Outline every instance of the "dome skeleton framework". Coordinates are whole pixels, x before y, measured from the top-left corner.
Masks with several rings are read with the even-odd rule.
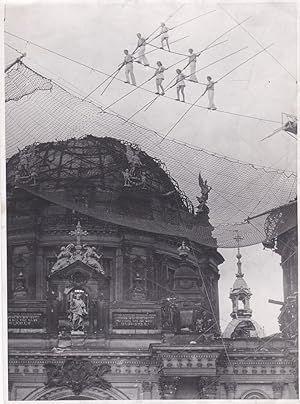
[[[133,145],[137,144],[161,166],[163,160],[171,175],[179,182],[172,181],[176,190],[180,193],[182,202],[191,213],[193,209],[192,203],[196,204],[196,198],[200,193],[198,182],[199,171],[211,188],[207,204],[210,210],[210,221],[214,227],[213,234],[219,247],[235,247],[236,243],[233,239],[233,231],[238,230],[243,236],[242,246],[257,244],[266,239],[265,224],[270,210],[286,204],[284,218],[276,227],[276,231],[285,231],[295,226],[292,219],[295,206],[288,203],[296,197],[296,174],[272,169],[262,168],[230,159],[187,144],[183,144],[173,139],[167,139],[161,143],[161,135],[133,123],[126,122],[119,116],[104,112],[97,106],[73,95],[20,62],[11,69],[6,76],[6,131],[7,157],[12,156],[16,151],[16,144],[21,149],[30,143],[83,137],[89,134],[98,137],[113,137]],[[199,242],[205,243],[206,239],[200,231],[197,238]],[[249,216],[255,217],[247,222]],[[224,178],[228,179],[224,185]],[[179,224],[184,227],[184,223]]]

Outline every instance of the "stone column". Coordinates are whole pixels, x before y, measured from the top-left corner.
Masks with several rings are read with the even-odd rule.
[[[235,382],[228,382],[230,383],[225,383],[224,387],[225,387],[226,392],[227,396],[227,399],[233,399],[235,398],[235,394],[237,385]]]
[[[152,399],[152,391],[153,383],[148,381],[144,381],[142,382],[143,398],[144,400],[148,399]]]
[[[43,257],[43,251],[42,247],[37,249],[37,254],[35,260],[36,281],[36,296],[37,300],[40,300],[45,299],[46,281],[46,269],[44,268]]]
[[[284,383],[282,382],[275,382],[272,384],[273,394],[273,398],[276,399],[281,399],[282,397],[283,390],[284,386]]]
[[[165,399],[166,400],[170,399],[174,399],[176,394],[177,389],[180,378],[178,377],[171,377],[161,376],[159,380],[159,387],[161,399]]]
[[[245,297],[244,304],[244,306],[245,310],[250,311],[250,299],[249,297]]]
[[[237,313],[238,309],[238,301],[237,297],[234,297],[233,301],[232,299],[233,307],[233,312],[236,313]]]
[[[219,382],[218,377],[213,376],[210,376],[206,377],[200,377],[198,382],[198,386],[199,398],[202,399],[215,399],[217,398],[218,384]]]
[[[11,299],[13,296],[13,278],[14,274],[13,257],[13,247],[11,246],[7,246],[7,293],[8,299]]]
[[[104,332],[105,324],[105,312],[103,295],[101,296],[100,296],[98,301],[97,302],[97,333],[102,333]]]
[[[120,248],[116,248],[115,253],[115,268],[112,268],[112,270],[115,274],[115,277],[114,282],[111,283],[111,301],[114,300],[118,300],[116,301],[122,300],[123,294],[123,279],[122,279],[124,263],[123,258],[123,253],[124,249]]]
[[[47,308],[47,323],[48,333],[52,336],[56,336],[58,332],[58,303],[55,291],[51,290],[49,292]]]
[[[91,300],[89,310],[88,316],[89,314],[89,327],[88,332],[91,336],[94,332],[94,327],[95,311],[96,302]]]
[[[8,401],[13,400],[11,401],[16,400],[15,395],[15,391],[14,386],[15,382],[9,380],[8,383],[8,400],[10,400]]]
[[[36,298],[37,286],[37,274],[36,259],[37,251],[38,247],[36,239],[26,242],[27,251],[27,273],[28,291],[29,297],[32,299]]]

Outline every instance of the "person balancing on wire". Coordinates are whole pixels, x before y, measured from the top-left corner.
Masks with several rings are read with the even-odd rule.
[[[148,60],[145,55],[146,45],[146,39],[142,37],[141,33],[137,33],[138,40],[136,50],[138,50],[138,56],[136,60],[137,63],[143,63],[145,67],[146,66],[149,66],[149,64]]]
[[[169,37],[168,33],[169,29],[165,24],[166,23],[161,23],[161,49],[164,49],[164,44],[165,42],[169,51],[170,51],[169,41]]]
[[[158,61],[157,64],[158,68],[156,70],[154,74],[149,80],[150,80],[155,77],[156,79],[156,88],[157,90],[155,94],[160,95],[165,95],[165,93],[162,83],[164,79],[164,71],[167,69],[165,69],[160,61]],[[160,94],[160,88],[162,92]]]
[[[188,59],[189,57],[189,61],[188,65],[190,66],[190,77],[189,79],[190,81],[198,83],[198,80],[196,76],[196,67],[197,57],[201,54],[199,53],[194,53],[193,49],[190,48],[188,51],[189,52]]]
[[[201,96],[202,96],[207,92],[208,95],[209,105],[208,109],[212,110],[216,110],[217,109],[214,103],[214,85],[218,82],[213,82],[211,77],[209,76],[207,76],[207,79],[208,83],[205,90]]]
[[[185,102],[185,96],[184,91],[185,87],[185,83],[184,79],[186,78],[185,76],[180,69],[177,69],[176,71],[177,75],[176,80],[177,94],[177,101],[180,101],[180,92],[182,95],[182,102]]]
[[[125,66],[125,75],[126,79],[125,83],[126,83],[130,84],[129,77],[130,74],[131,84],[135,86],[136,86],[136,82],[133,70],[133,64],[134,58],[129,52],[126,48],[124,51],[124,55],[125,54],[124,60],[120,68],[123,68],[121,67]]]

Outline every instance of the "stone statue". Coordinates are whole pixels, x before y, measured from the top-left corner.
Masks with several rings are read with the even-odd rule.
[[[33,185],[35,185],[36,181],[37,173],[34,168],[34,167],[36,160],[36,144],[34,143],[33,145],[25,147],[26,148],[20,151],[19,152],[19,162],[17,168],[17,172],[15,177],[15,181],[17,182],[28,183],[32,180],[33,180]]]
[[[61,251],[57,257],[57,260],[51,270],[51,274],[52,273],[64,268],[78,260],[88,265],[93,268],[98,272],[104,275],[105,272],[100,262],[102,255],[98,255],[95,247],[81,244],[81,236],[87,236],[89,232],[82,230],[79,220],[78,222],[75,231],[68,232],[71,236],[75,237],[76,245],[72,243],[66,246],[61,247]]]
[[[130,176],[129,169],[124,169],[126,170],[122,172],[124,177],[124,187],[129,187],[130,185]]]
[[[146,291],[144,285],[144,280],[141,276],[139,272],[136,272],[134,280],[134,284],[131,290],[131,294],[132,300],[139,301],[144,301],[146,298]]]
[[[205,310],[201,310],[198,308],[194,311],[193,328],[197,333],[202,334],[208,333],[213,334],[215,330],[215,328],[213,325],[214,321],[211,315]]]
[[[22,271],[21,270],[17,276],[16,275],[15,282],[14,292],[14,297],[22,297],[26,295],[27,293],[26,282],[25,277]]]
[[[198,333],[202,333],[204,330],[203,324],[203,320],[202,318],[198,318],[197,320],[196,318],[195,327],[195,331]]]
[[[162,317],[162,328],[165,329],[169,329],[175,331],[178,329],[179,317],[179,311],[175,302],[176,298],[166,298],[162,303],[161,311]]]
[[[146,172],[140,158],[139,153],[140,155],[140,150],[138,149],[135,150],[132,146],[126,144],[126,155],[129,169],[128,167],[122,172],[124,179],[124,187],[139,187],[146,188],[147,177]]]
[[[87,311],[86,306],[82,298],[83,291],[76,291],[76,290],[72,293],[71,297],[69,309],[69,315],[68,317],[71,323],[73,332],[74,331],[84,331],[84,318],[88,315]]]
[[[129,172],[131,177],[139,177],[141,173],[141,169],[142,165],[141,161],[138,155],[139,153],[139,151],[135,151],[128,145],[126,145],[126,155],[130,169]]]
[[[76,359],[68,359],[62,364],[64,365],[53,363],[46,363],[44,367],[46,371],[47,381],[45,384],[48,387],[63,387],[71,389],[74,394],[78,395],[85,389],[91,387],[97,387],[103,390],[111,389],[111,383],[106,381],[103,376],[111,370],[110,366],[106,364],[93,364],[90,360]]]
[[[84,254],[83,259],[82,261],[95,269],[99,272],[103,274],[105,273],[103,268],[99,261],[101,259],[102,255],[98,255],[96,251],[96,248],[94,247],[83,245],[85,246],[83,246],[86,250]]]
[[[73,245],[72,243],[65,247],[61,247],[61,250],[58,256],[57,257],[57,261],[52,268],[51,271],[52,272],[58,271],[58,270],[67,266],[71,263],[71,260],[73,256],[73,254],[71,251],[74,247],[74,243]]]
[[[198,200],[199,204],[197,208],[198,209],[198,213],[201,213],[203,210],[207,202],[209,193],[212,188],[207,184],[207,180],[204,181],[201,176],[201,174],[199,171],[199,175],[198,180],[201,191],[201,197],[196,196],[197,200]]]

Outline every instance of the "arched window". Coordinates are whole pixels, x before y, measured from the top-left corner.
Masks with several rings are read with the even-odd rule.
[[[55,387],[53,388],[43,387],[35,390],[22,400],[25,401],[48,401],[55,402],[53,401],[76,400],[130,400],[124,393],[117,389],[112,387],[112,388],[108,390],[104,390],[100,388],[96,387],[91,387],[84,389],[81,395],[74,395],[70,389],[65,387]]]
[[[242,399],[267,399],[267,398],[263,393],[256,391],[251,391],[253,392],[248,392],[244,394],[241,398]]]

